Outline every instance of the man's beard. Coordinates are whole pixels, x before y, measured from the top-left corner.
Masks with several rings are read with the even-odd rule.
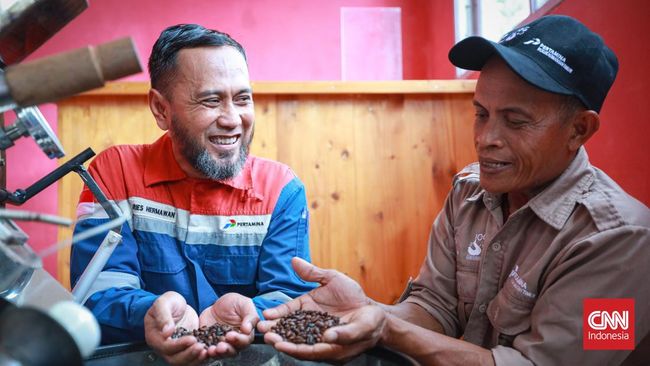
[[[235,152],[219,153],[219,159],[225,159],[225,162],[213,158],[206,147],[200,145],[190,137],[188,133],[177,120],[173,120],[170,131],[180,145],[180,150],[186,160],[197,170],[210,179],[218,181],[224,181],[232,178],[239,174],[246,162],[249,151],[249,147],[253,137],[253,133],[248,141],[241,141],[238,158],[234,161],[230,161]],[[243,138],[242,134],[239,138]]]

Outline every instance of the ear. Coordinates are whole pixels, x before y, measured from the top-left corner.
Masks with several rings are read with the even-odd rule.
[[[159,128],[165,131],[169,129],[171,122],[172,115],[171,114],[171,107],[170,103],[164,95],[155,89],[151,88],[148,94],[148,101],[150,109],[156,120],[157,124]]]
[[[575,114],[571,123],[572,133],[569,142],[569,147],[572,151],[576,151],[589,140],[594,133],[599,130],[600,120],[598,113],[592,110],[585,110]]]

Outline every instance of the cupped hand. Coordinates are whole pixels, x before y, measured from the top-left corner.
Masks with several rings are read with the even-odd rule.
[[[234,293],[229,293],[222,296],[211,306],[203,311],[199,317],[199,322],[200,326],[210,326],[216,323],[222,324],[226,324],[239,329],[239,331],[229,331],[225,336],[225,342],[219,342],[215,348],[209,350],[209,357],[218,357],[233,356],[241,349],[251,344],[254,339],[254,330],[259,318],[255,307],[251,299],[240,294]]]
[[[170,337],[179,326],[189,330],[199,327],[199,318],[195,310],[189,306],[181,295],[175,292],[166,292],[156,300],[146,313],[144,320],[145,339],[148,345],[155,351],[164,358],[166,362],[172,365],[198,365],[208,357],[208,350],[192,336],[186,336],[176,339]]]
[[[312,282],[319,282],[321,286],[295,299],[271,309],[267,309],[263,313],[267,320],[259,322],[257,327],[259,331],[265,333],[264,339],[266,343],[272,344],[278,350],[297,358],[312,360],[344,360],[356,355],[377,344],[386,323],[386,315],[383,309],[376,305],[372,305],[372,301],[366,296],[358,283],[338,271],[322,269],[298,258],[293,258],[292,263],[295,271],[302,279]],[[297,310],[304,310],[323,311],[340,317],[343,325],[330,328],[323,333],[323,342],[312,345],[302,344],[296,344],[284,341],[281,336],[271,330],[279,318],[288,315]]]
[[[376,345],[380,339],[386,323],[386,315],[383,309],[375,305],[367,305],[360,308],[347,311],[341,316],[341,320],[344,324],[327,329],[323,334],[323,341],[314,345],[304,344],[296,344],[283,340],[281,336],[271,331],[265,333],[264,337],[265,343],[271,344],[278,350],[300,359],[311,360],[321,360],[344,361],[349,359]]]
[[[325,311],[336,315],[371,304],[372,302],[365,294],[360,285],[355,281],[349,277],[335,270],[320,268],[298,257],[292,258],[292,266],[299,277],[308,282],[317,282],[322,285],[316,288],[308,293],[284,304],[282,304],[274,308],[265,310],[263,314],[266,319],[276,319],[285,316],[298,309],[309,310]]]

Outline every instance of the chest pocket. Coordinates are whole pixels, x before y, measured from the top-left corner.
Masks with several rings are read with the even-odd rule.
[[[477,218],[470,220],[463,220],[460,226],[454,229],[459,234],[454,237],[456,253],[456,288],[458,296],[458,302],[457,306],[458,318],[461,330],[465,329],[476,300],[479,280],[479,271],[484,244],[487,240],[486,235],[487,230],[484,219]]]
[[[144,284],[144,289],[155,294],[161,294],[167,291],[173,290],[179,293],[186,298],[191,298],[189,273],[185,270],[187,266],[187,262],[180,252],[175,240],[170,238],[162,238],[155,241],[151,239],[147,240],[140,240],[138,256],[141,269],[141,277]]]
[[[456,276],[456,283],[458,298],[458,304],[457,308],[459,321],[461,329],[465,329],[476,299],[479,277],[480,257],[471,255],[468,252],[458,241],[456,244],[457,251]]]
[[[511,346],[513,341],[516,336],[530,329],[531,325],[531,313],[537,299],[527,297],[517,292],[508,280],[504,287],[490,303],[487,310],[487,314],[490,321],[493,326],[498,333],[498,339],[494,342],[505,346]]]
[[[459,265],[456,272],[456,282],[458,297],[458,306],[457,310],[461,329],[465,329],[468,319],[473,307],[476,298],[478,283],[478,261],[475,267],[462,267]]]
[[[222,256],[205,260],[205,265],[204,272],[208,280],[215,285],[250,285],[254,284],[257,274],[257,269],[258,255],[224,255]]]
[[[140,241],[139,250],[139,260],[142,272],[148,272],[158,274],[175,274],[183,270],[187,265],[185,259],[179,251],[177,244],[174,240],[156,240],[145,239]]]

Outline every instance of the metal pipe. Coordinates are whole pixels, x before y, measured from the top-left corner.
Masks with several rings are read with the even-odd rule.
[[[0,219],[7,219],[25,221],[35,221],[52,224],[63,226],[69,226],[72,224],[72,220],[68,219],[68,218],[52,215],[20,210],[9,210],[0,208]]]
[[[108,233],[98,248],[72,291],[74,298],[77,303],[82,304],[86,300],[89,291],[108,260],[119,243],[121,242],[122,236],[111,229]]]
[[[73,170],[80,176],[83,181],[93,194],[97,200],[102,206],[110,218],[113,219],[119,218],[121,216],[120,211],[112,201],[109,201],[98,185],[83,165],[76,165]]]

